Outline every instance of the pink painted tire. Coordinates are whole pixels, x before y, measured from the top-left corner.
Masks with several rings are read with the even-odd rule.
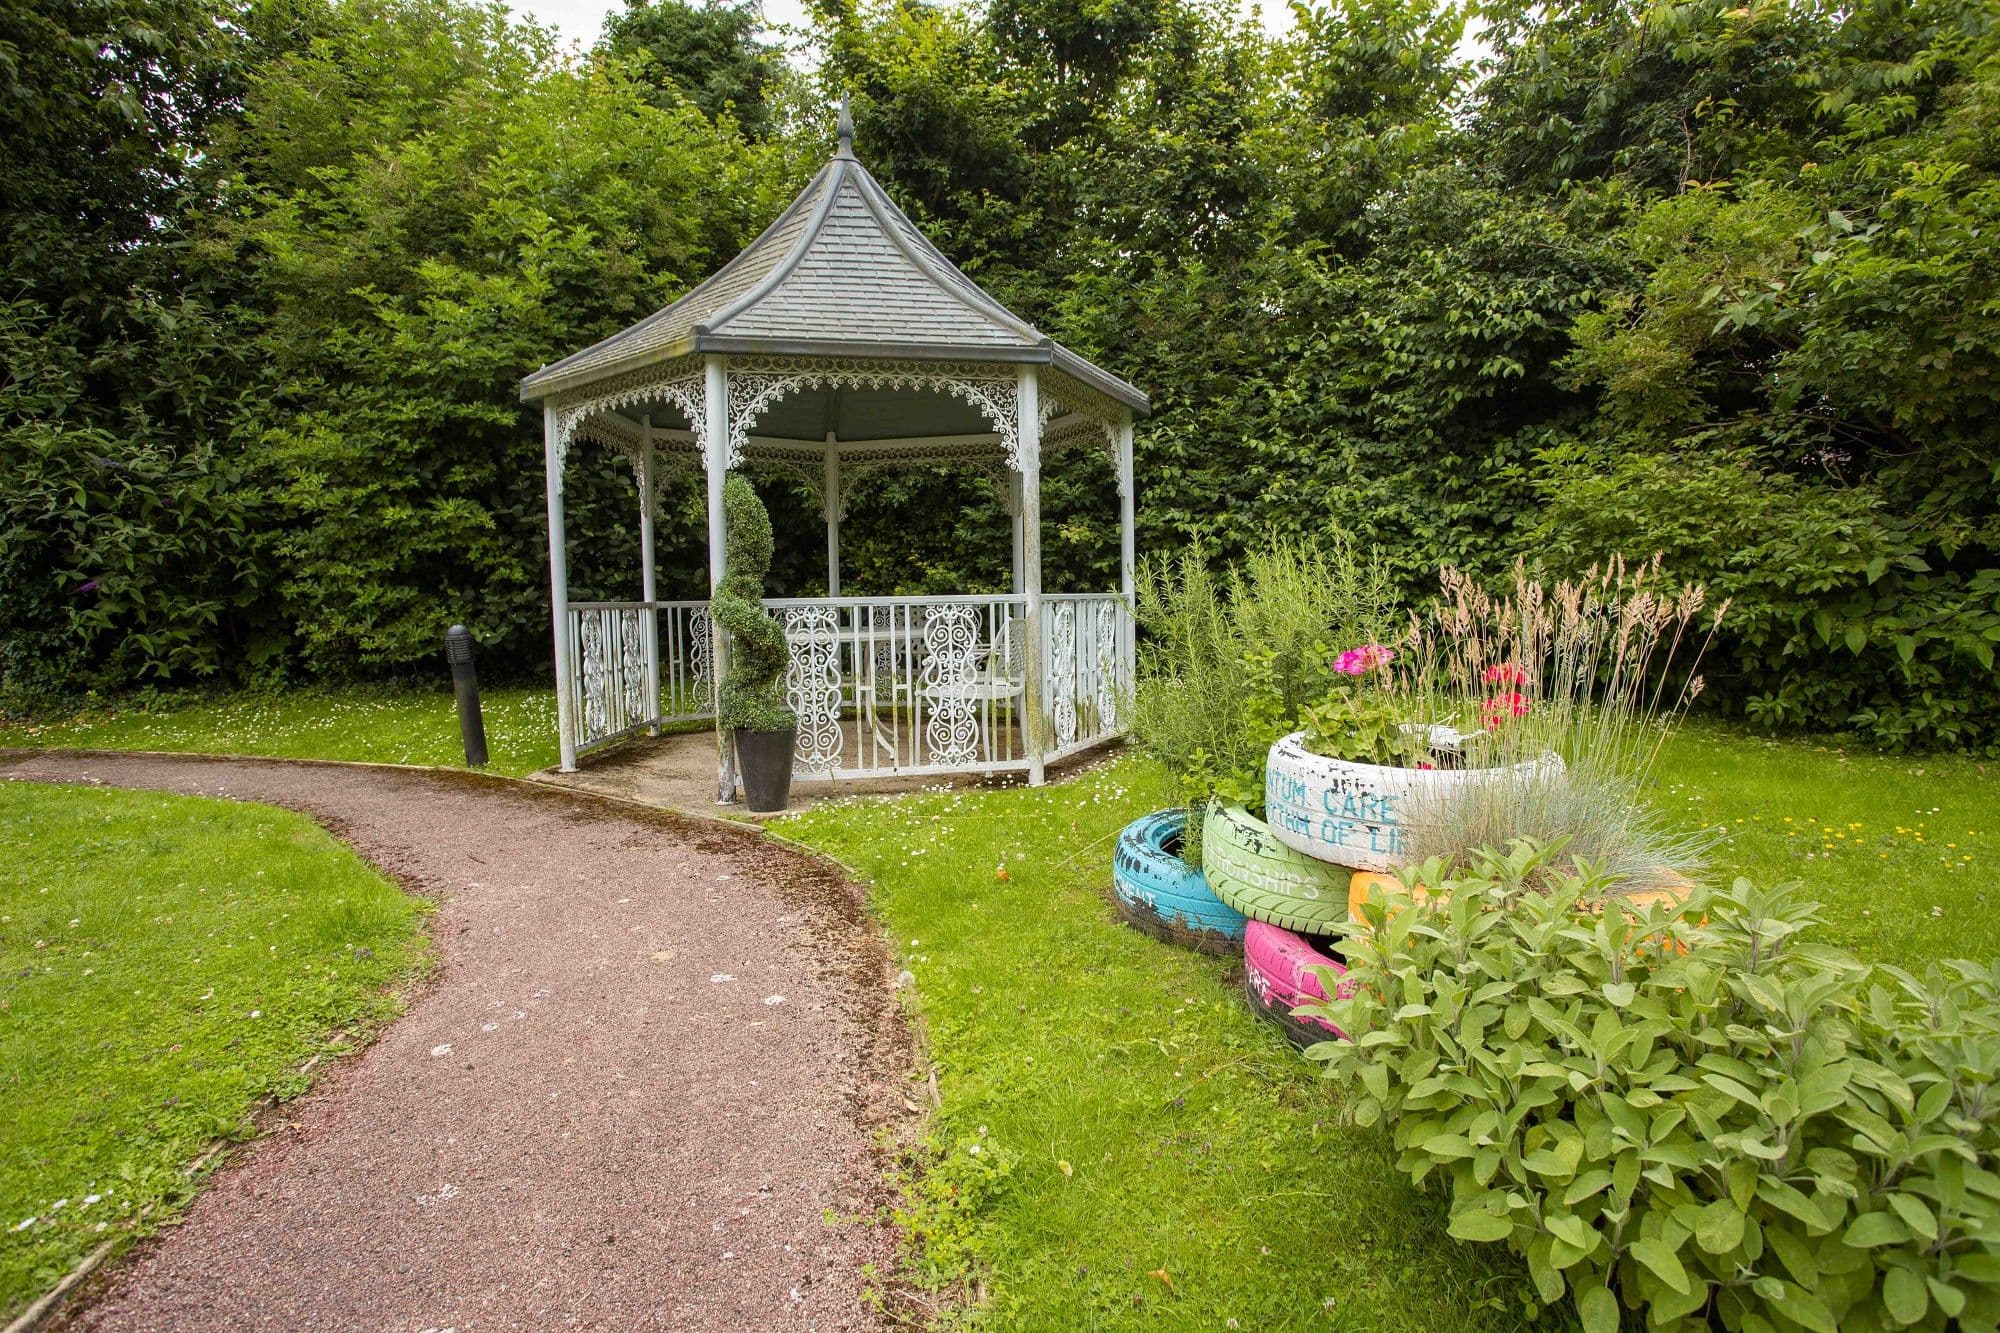
[[[1327,998],[1315,966],[1329,969],[1337,976],[1345,976],[1346,968],[1329,954],[1321,952],[1300,935],[1265,922],[1250,920],[1244,938],[1245,990],[1251,1005],[1259,1014],[1274,1021],[1295,1045],[1302,1047],[1346,1035],[1320,1018],[1294,1016],[1293,1009],[1301,1005],[1321,1002]],[[1350,983],[1337,983],[1337,998],[1345,998],[1352,992]]]

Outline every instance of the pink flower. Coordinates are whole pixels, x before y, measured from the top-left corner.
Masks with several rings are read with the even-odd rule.
[[[1508,664],[1497,664],[1487,667],[1483,673],[1483,681],[1488,684],[1505,684],[1518,685],[1525,684],[1527,679],[1526,674],[1520,667]]]
[[[1345,650],[1337,660],[1334,668],[1343,674],[1359,676],[1372,669],[1386,666],[1394,657],[1394,651],[1386,646],[1375,644],[1369,644],[1360,648]]]

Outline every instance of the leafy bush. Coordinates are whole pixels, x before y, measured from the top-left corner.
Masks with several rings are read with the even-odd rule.
[[[795,726],[796,716],[786,705],[784,680],[790,652],[781,626],[760,603],[772,556],[773,534],[768,513],[749,482],[739,473],[730,473],[723,488],[723,509],[726,525],[725,574],[713,594],[709,607],[716,623],[730,636],[727,663],[718,694],[718,717],[722,727],[755,730],[783,730]]]
[[[2000,712],[2000,676],[1993,668],[2000,637],[2000,570],[1959,559],[1947,562],[1924,538],[1920,515],[1879,484],[1832,486],[1765,472],[1745,449],[1687,447],[1668,455],[1578,449],[1550,450],[1537,543],[1554,564],[1577,564],[1604,550],[1661,551],[1675,575],[1702,580],[1731,602],[1730,623],[1707,660],[1711,693],[1723,707],[1769,729],[1808,728],[1849,730],[1891,750],[1927,744],[1990,746]]]
[[[1411,1180],[1448,1182],[1454,1236],[1508,1244],[1523,1256],[1544,1302],[1570,1297],[1588,1333],[1616,1329],[1621,1301],[1657,1329],[1810,1330],[1993,1328],[2000,1319],[2000,1138],[2000,968],[1958,963],[1920,979],[1808,943],[1817,905],[1747,884],[1644,911],[1613,900],[1588,866],[1545,895],[1525,890],[1549,851],[1525,841],[1447,883],[1437,863],[1410,873],[1443,889],[1419,905],[1404,891],[1370,901],[1350,941],[1352,997],[1311,1008],[1353,1036],[1308,1051],[1350,1089],[1349,1114],[1359,1123],[1385,1122]]]
[[[259,600],[274,578],[260,551],[260,513],[239,460],[208,442],[174,445],[164,433],[141,429],[112,430],[64,421],[13,416],[26,396],[18,384],[0,395],[0,692],[30,704],[62,695],[87,680],[112,689],[166,680],[238,678],[269,669],[285,644]],[[0,307],[0,346],[19,350],[17,307]]]
[[[1214,574],[1202,553],[1191,548],[1172,558],[1146,561],[1139,570],[1137,615],[1148,637],[1142,644],[1131,733],[1135,744],[1170,771],[1191,814],[1217,796],[1261,810],[1264,798],[1264,763],[1271,743],[1298,726],[1307,703],[1323,694],[1336,660],[1331,644],[1377,636],[1393,618],[1396,597],[1379,562],[1364,561],[1344,542],[1323,547],[1284,541],[1248,556],[1225,577]],[[1198,818],[1189,818],[1190,840],[1182,855],[1199,865]]]

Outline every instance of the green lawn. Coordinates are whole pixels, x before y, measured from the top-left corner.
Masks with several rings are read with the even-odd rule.
[[[1333,1093],[1241,1004],[1231,966],[1166,947],[1121,926],[1106,903],[1110,840],[1127,820],[1166,803],[1162,785],[1143,764],[1127,760],[1064,787],[939,795],[829,807],[782,821],[782,832],[837,856],[875,883],[875,902],[910,972],[943,1097],[928,1144],[930,1172],[914,1186],[911,1223],[926,1248],[921,1276],[938,1283],[973,1273],[992,1323],[1012,1328],[1186,1327],[1410,1329],[1511,1327],[1523,1323],[1520,1280],[1497,1249],[1451,1243],[1433,1201],[1406,1188],[1383,1158],[1380,1137],[1341,1126]],[[1666,764],[1663,798],[1696,821],[1728,824],[1715,873],[1809,882],[1829,921],[1822,937],[1873,959],[1916,967],[1945,956],[2000,956],[1985,840],[2000,837],[2000,793],[1975,760],[1890,758],[1745,738],[1704,726],[1681,735]]]
[[[1690,822],[1724,824],[1730,839],[1714,856],[1716,875],[1743,875],[1762,885],[1799,879],[1824,906],[1822,938],[1868,959],[1915,968],[1946,957],[2000,957],[2000,891],[2000,765],[1956,756],[1891,757],[1807,743],[1740,737],[1712,727],[1691,728],[1676,739],[1662,768],[1661,803],[1669,810],[1684,808]]]
[[[1514,1327],[1524,1323],[1522,1278],[1501,1254],[1448,1241],[1436,1205],[1402,1185],[1374,1136],[1343,1128],[1328,1088],[1242,1006],[1230,965],[1173,950],[1120,926],[1105,902],[1110,841],[1126,821],[1166,802],[1158,779],[1129,760],[1057,788],[932,794],[835,806],[783,821],[782,832],[839,856],[875,883],[875,904],[911,972],[942,1091],[924,1171],[912,1186],[911,1224],[925,1240],[922,1277],[941,1286],[970,1280],[978,1319],[1021,1328],[1136,1326],[1397,1329]],[[1824,939],[1876,960],[1916,967],[1947,956],[2000,956],[1988,840],[2000,839],[2000,783],[1975,759],[1889,757],[1744,737],[1704,724],[1676,739],[1662,768],[1665,805],[1730,830],[1713,869],[1766,883],[1802,878],[1825,907]],[[0,727],[0,744],[64,744],[443,763],[459,758],[449,694],[362,688],[229,700],[149,713],[98,714],[40,727]],[[492,691],[487,700],[496,771],[521,773],[554,761],[553,701],[548,692]]]
[[[300,815],[224,801],[78,787],[0,782],[0,1127],[0,1317],[10,1316],[106,1239],[141,1232],[170,1217],[196,1187],[186,1169],[216,1136],[242,1133],[254,1102],[304,1090],[297,1068],[341,1030],[349,1048],[399,1008],[391,987],[422,964],[424,908]]]
[[[984,1287],[993,1323],[1025,1329],[1157,1327],[1368,1330],[1499,1329],[1520,1326],[1524,1281],[1502,1254],[1447,1239],[1442,1214],[1398,1179],[1376,1136],[1347,1129],[1309,1068],[1244,1006],[1229,963],[1170,948],[1120,925],[1105,901],[1111,839],[1133,815],[1164,804],[1163,785],[1129,761],[1051,789],[938,794],[829,807],[783,821],[782,832],[841,858],[876,884],[875,901],[915,986],[943,1102],[930,1127],[928,1168],[915,1187],[911,1223],[925,1241],[923,1278],[944,1283],[969,1270]]]
[[[114,707],[28,722],[0,723],[0,745],[181,751],[431,765],[463,765],[454,701],[449,689],[422,690],[406,686],[314,687],[225,697],[157,708]],[[558,762],[554,693],[545,689],[483,689],[482,704],[491,762],[488,770],[507,775],[522,775]]]

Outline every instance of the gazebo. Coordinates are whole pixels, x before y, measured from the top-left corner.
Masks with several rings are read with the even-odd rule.
[[[543,406],[555,661],[562,769],[573,770],[580,754],[665,723],[714,717],[713,693],[727,650],[701,601],[656,601],[653,519],[664,488],[683,469],[705,473],[710,589],[724,574],[723,481],[732,468],[802,481],[820,502],[826,529],[827,597],[769,599],[792,650],[787,696],[799,719],[794,771],[803,779],[1016,772],[1039,785],[1046,765],[1117,735],[1133,672],[1133,421],[1149,411],[1141,391],[1057,344],[983,292],[932,245],[853,155],[851,122],[842,104],[836,153],[791,205],[734,260],[677,301],[617,334],[525,377],[520,397]],[[945,462],[984,471],[1012,514],[1011,593],[856,598],[840,594],[840,529],[846,485],[867,472]],[[639,492],[641,589],[637,602],[572,602],[568,594],[563,471],[574,441],[591,440],[629,459]],[[1114,467],[1122,517],[1119,591],[1044,595],[1040,507],[1042,460],[1061,449],[1098,446]],[[723,745],[722,799],[730,799],[734,772]]]

